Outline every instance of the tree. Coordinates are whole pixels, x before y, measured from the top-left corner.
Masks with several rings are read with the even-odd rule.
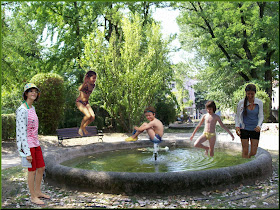
[[[5,5],[1,11],[2,31],[2,56],[1,60],[2,76],[2,88],[3,94],[7,95],[11,92],[13,92],[18,89],[22,90],[23,84],[30,81],[28,80],[37,73],[41,71],[41,66],[43,66],[43,62],[41,53],[42,47],[38,41],[37,42],[40,32],[34,29],[34,24],[27,19],[19,13],[19,5],[16,3],[10,2]],[[15,11],[8,15],[5,11],[10,10]]]
[[[187,50],[195,48],[198,53],[198,57],[202,58],[206,61],[207,67],[199,73],[198,77],[201,81],[200,90],[216,96],[227,96],[225,101],[229,100],[229,105],[233,105],[230,101],[233,93],[240,86],[250,81],[261,85],[271,99],[272,93],[272,80],[278,79],[279,69],[279,32],[278,28],[279,22],[279,2],[222,2],[184,2],[177,4],[181,12],[178,22],[182,32],[180,36],[182,47]]]
[[[182,113],[184,109],[187,106],[189,106],[189,101],[188,103],[189,97],[189,92],[186,88],[186,83],[190,76],[190,71],[191,73],[190,67],[188,64],[180,62],[180,63],[177,64],[173,66],[174,72],[174,79],[176,86],[176,93],[174,93],[176,96],[179,104],[179,108]]]
[[[138,14],[130,14],[129,18],[123,17],[121,24],[122,33],[122,37],[117,36],[114,30],[108,43],[104,36],[104,32],[97,30],[88,37],[85,41],[85,54],[82,59],[83,67],[87,67],[92,69],[97,72],[98,79],[96,88],[102,96],[103,100],[103,107],[124,131],[131,131],[134,125],[139,124],[143,119],[143,111],[146,106],[151,105],[155,105],[157,101],[155,100],[158,94],[168,90],[168,83],[171,79],[172,71],[169,67],[167,42],[163,41],[161,35],[159,26],[155,23],[147,24],[147,27],[143,28],[143,21]]]
[[[167,42],[162,40],[159,32],[159,28],[151,16],[151,5],[163,5],[165,4],[148,2],[112,2],[90,1],[64,1],[56,2],[36,1],[1,3],[6,8],[2,11],[2,15],[3,50],[2,75],[6,82],[2,87],[2,95],[5,99],[4,108],[6,113],[14,112],[15,108],[19,106],[22,90],[22,86],[38,73],[56,73],[63,76],[68,93],[66,103],[72,106],[67,106],[65,112],[67,116],[72,116],[71,122],[62,122],[61,126],[73,125],[78,117],[79,112],[74,113],[75,105],[71,104],[76,93],[77,87],[82,81],[85,73],[90,65],[81,66],[85,50],[85,40],[99,29],[103,28],[102,37],[97,36],[104,42],[104,48],[97,48],[92,50],[102,50],[96,54],[105,55],[106,65],[100,68],[108,69],[113,66],[116,71],[120,71],[120,78],[131,75],[136,78],[133,72],[137,70],[139,75],[144,67],[146,76],[154,75],[151,85],[155,85],[157,90],[153,89],[140,104],[155,103],[159,98],[164,100],[163,94],[168,93],[167,83],[171,76],[167,54]],[[136,38],[140,38],[138,47],[130,50],[135,41],[125,36],[127,34],[134,35],[123,23],[122,18],[127,9],[131,10],[133,14],[139,13],[141,27]],[[95,92],[99,96],[89,98],[97,105],[108,107],[107,101],[97,88]],[[109,79],[108,72],[104,70],[99,75]],[[42,45],[50,37],[50,47]],[[111,110],[115,119],[119,111]],[[135,18],[131,16],[126,21],[133,22]],[[104,89],[100,83],[102,93],[110,89]],[[137,87],[137,90],[140,96],[142,89]],[[121,85],[125,82],[129,78],[123,78]],[[117,62],[110,66],[109,63],[113,60]],[[110,57],[105,54],[111,52]],[[162,69],[164,74],[159,74]],[[132,71],[126,75],[126,71]],[[112,90],[116,87],[112,84]],[[123,119],[129,119],[126,115]],[[144,85],[139,82],[138,86]],[[99,101],[101,94],[103,98]]]
[[[45,68],[49,71],[52,71],[62,75],[65,79],[70,78],[75,82],[78,83],[83,80],[83,69],[81,69],[79,62],[84,46],[82,38],[85,37],[98,27],[98,17],[103,13],[104,7],[104,2],[92,1],[64,1],[58,2],[35,1],[31,2],[21,2],[21,12],[30,20],[35,21],[35,25],[46,30],[47,37],[50,37],[51,41],[51,45],[49,48],[45,48],[44,55],[46,62]]]
[[[34,28],[34,23],[30,21],[20,13],[20,7],[18,2],[7,2],[5,3],[1,2],[1,14],[2,34],[1,38],[2,42],[1,50],[2,54],[1,59],[1,69],[2,83],[1,87],[2,109],[2,113],[14,113],[16,109],[20,106],[22,99],[23,86],[35,75],[40,72],[42,72],[42,67],[44,63],[41,51],[43,50],[38,39],[40,32]]]

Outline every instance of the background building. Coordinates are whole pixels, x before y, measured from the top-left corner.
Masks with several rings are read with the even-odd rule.
[[[172,82],[171,85],[172,91],[175,95],[177,99],[178,103],[182,103],[186,105],[183,107],[184,111],[184,114],[186,114],[190,116],[192,118],[196,118],[198,117],[196,108],[195,99],[195,91],[192,86],[197,83],[197,81],[186,77],[184,80],[183,84],[184,88],[188,93],[187,96],[181,99],[182,94],[180,93],[176,86],[176,82]],[[193,102],[192,105],[187,105],[190,100]],[[182,111],[181,114],[183,114]]]

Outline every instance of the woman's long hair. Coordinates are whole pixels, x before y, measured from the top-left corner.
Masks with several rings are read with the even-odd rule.
[[[248,84],[245,89],[245,92],[250,91],[254,91],[256,94],[256,86],[253,84]],[[245,117],[247,114],[247,100],[248,102],[247,94],[245,95],[244,104],[244,110],[243,113]]]

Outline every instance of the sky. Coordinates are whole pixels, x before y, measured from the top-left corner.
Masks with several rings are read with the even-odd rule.
[[[163,36],[164,38],[168,37],[168,35],[177,33],[177,38],[170,44],[175,47],[180,47],[179,38],[178,40],[179,31],[180,33],[179,27],[176,21],[176,18],[179,14],[179,10],[175,10],[170,8],[156,8],[154,12],[153,16],[157,21],[161,21],[162,23],[162,30]],[[175,64],[179,63],[180,61],[184,62],[186,60],[190,57],[194,58],[192,57],[195,55],[186,52],[182,50],[179,50],[179,52],[170,53],[172,62]]]

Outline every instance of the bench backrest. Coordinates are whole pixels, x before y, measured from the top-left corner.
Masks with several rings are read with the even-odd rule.
[[[79,128],[78,127],[72,128],[70,128],[56,129],[58,138],[62,139],[73,138],[85,137],[94,136],[98,134],[98,131],[96,126],[87,126],[86,129],[88,132],[88,134],[86,135],[80,136],[78,133]]]

